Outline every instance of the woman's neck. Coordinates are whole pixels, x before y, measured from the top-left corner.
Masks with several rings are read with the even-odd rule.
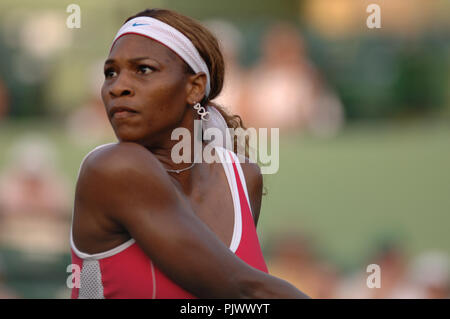
[[[196,115],[195,111],[192,109],[187,109],[182,119],[175,128],[171,128],[158,139],[163,142],[156,143],[152,146],[146,146],[158,159],[166,170],[170,171],[169,174],[177,179],[190,177],[192,170],[198,165],[193,162],[201,162],[204,145],[202,141],[202,129],[200,120],[194,120]],[[172,134],[175,133],[174,136],[177,140],[172,140]],[[178,173],[172,172],[177,170],[181,172]],[[178,130],[178,132],[173,131]]]

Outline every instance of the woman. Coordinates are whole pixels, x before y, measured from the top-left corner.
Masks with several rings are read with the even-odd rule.
[[[299,298],[306,296],[286,282],[268,275],[255,230],[260,208],[262,180],[258,165],[249,163],[240,165],[237,156],[224,148],[216,147],[213,153],[221,159],[219,163],[175,163],[171,157],[172,146],[179,141],[171,140],[172,131],[179,127],[186,128],[194,140],[194,120],[199,119],[220,124],[225,116],[227,126],[239,126],[239,119],[225,114],[220,108],[206,107],[221,91],[224,73],[223,59],[216,40],[205,28],[189,18],[168,10],[146,10],[128,19],[115,38],[105,65],[105,80],[102,90],[102,96],[108,116],[119,142],[98,147],[86,156],[81,166],[77,184],[71,237],[72,261],[82,269],[80,286],[72,290],[72,298]]]

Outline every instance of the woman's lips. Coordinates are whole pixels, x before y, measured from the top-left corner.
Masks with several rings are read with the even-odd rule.
[[[135,109],[127,106],[115,106],[110,109],[110,113],[112,114],[111,118],[114,119],[123,119],[132,117],[136,114],[138,113]]]
[[[114,112],[113,117],[114,118],[118,119],[131,117],[137,114],[137,112],[128,111],[126,110],[120,110],[122,111],[118,111]]]

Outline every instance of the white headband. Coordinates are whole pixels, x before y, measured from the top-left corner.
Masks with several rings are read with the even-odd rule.
[[[198,51],[189,39],[179,31],[171,26],[157,19],[149,17],[136,17],[125,23],[120,29],[115,37],[111,49],[118,38],[126,34],[138,34],[150,38],[159,42],[173,51],[191,67],[195,73],[204,72],[207,78],[205,95],[208,96],[210,92],[210,74],[205,62],[201,57]]]

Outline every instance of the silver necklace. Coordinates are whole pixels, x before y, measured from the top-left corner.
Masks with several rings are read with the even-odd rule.
[[[179,169],[166,169],[167,172],[172,172],[178,174],[181,172],[191,169],[196,163],[197,156],[195,156],[194,159],[193,163],[189,166],[185,168]]]
[[[167,172],[171,172],[179,174],[179,173],[190,169],[196,164],[194,160],[194,163],[193,163],[188,167],[181,169],[166,169]]]

